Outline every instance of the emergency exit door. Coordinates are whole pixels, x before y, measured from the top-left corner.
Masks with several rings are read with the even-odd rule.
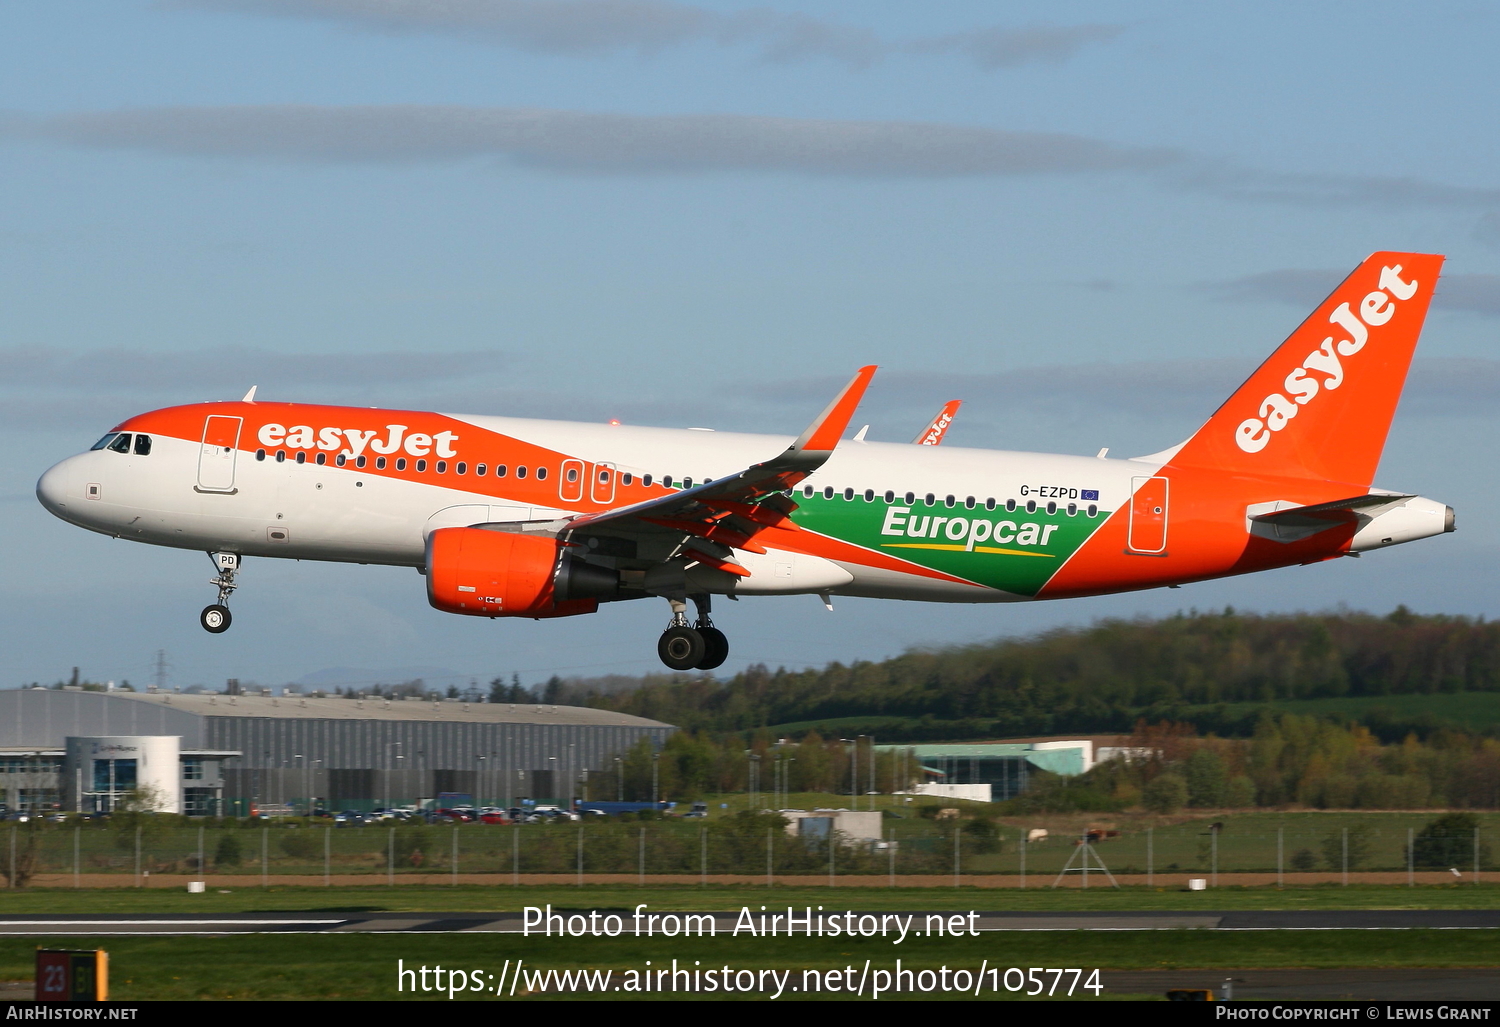
[[[1166,551],[1167,538],[1169,481],[1164,477],[1135,477],[1133,481],[1133,487],[1128,538],[1128,547],[1130,551],[1143,554],[1160,554]]]
[[[243,419],[239,417],[212,415],[206,418],[200,451],[197,487],[199,491],[231,493],[235,491],[235,471],[239,437]]]

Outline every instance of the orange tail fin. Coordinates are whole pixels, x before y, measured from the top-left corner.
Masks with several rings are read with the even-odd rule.
[[[1364,487],[1372,482],[1444,259],[1438,255],[1380,252],[1364,261],[1174,455],[1169,463],[1254,474],[1338,481]]]

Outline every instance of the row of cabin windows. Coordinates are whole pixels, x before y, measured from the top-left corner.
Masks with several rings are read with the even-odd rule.
[[[471,468],[476,476],[485,476],[490,473],[499,478],[507,477],[513,471],[508,465],[500,464],[491,466],[484,463],[477,463]],[[546,480],[549,471],[545,466],[531,469],[524,465],[519,465],[513,468],[514,478],[525,479],[532,473],[537,480]],[[467,462],[459,461],[453,464],[453,471],[459,475],[467,475],[471,469]],[[450,463],[445,460],[435,460],[432,467],[438,474],[448,473]],[[417,472],[427,472],[429,465],[428,459],[417,459],[411,462]],[[394,459],[394,470],[407,471],[409,461],[405,456]],[[376,470],[387,470],[388,460],[386,456],[378,456],[373,459]],[[353,459],[353,466],[362,469],[368,466],[370,457],[362,455]],[[320,452],[315,455],[314,464],[321,466],[328,463],[328,454]],[[338,454],[333,461],[336,466],[343,467],[350,462],[344,454]],[[306,464],[308,455],[304,450],[295,453],[295,463]],[[286,450],[277,450],[274,455],[275,462],[281,463],[287,460]],[[254,457],[259,461],[265,461],[269,455],[265,449],[258,449]]]
[[[473,466],[475,476],[484,476],[492,471],[494,477],[502,478],[511,473],[507,465],[478,463]],[[664,488],[692,489],[695,480],[690,476],[679,480],[668,474],[660,480]],[[983,501],[983,509],[994,512],[1002,504],[1007,512],[1017,511],[1019,503],[1014,499],[1007,499],[1001,504],[991,496]],[[905,505],[914,506],[919,499],[914,492],[906,492],[900,499]],[[935,494],[928,493],[920,499],[928,508],[937,505],[939,501]],[[466,475],[470,468],[465,461],[457,461],[453,468],[457,475]],[[514,467],[514,477],[524,480],[530,472],[524,464]],[[979,505],[975,496],[966,496],[962,502],[965,509],[973,510]],[[941,499],[943,505],[952,509],[960,501],[950,493]],[[881,497],[888,505],[897,502],[897,493],[888,489]],[[1063,508],[1068,516],[1076,516],[1080,511],[1078,504],[1070,502]],[[406,471],[408,464],[406,457],[398,457],[394,462],[395,471]],[[1046,514],[1055,515],[1060,508],[1056,501],[1048,501],[1044,507]],[[434,469],[439,475],[448,472],[448,461],[436,460]],[[625,487],[633,484],[635,477],[631,472],[622,472],[620,480]],[[578,468],[569,468],[565,475],[568,483],[578,482]],[[824,500],[832,500],[837,493],[832,485],[821,489]],[[545,480],[549,474],[547,467],[538,467],[533,470],[537,480]],[[1036,513],[1040,505],[1034,500],[1028,500],[1024,506],[1025,513]],[[1082,510],[1091,519],[1100,513],[1096,504],[1090,504]],[[841,494],[847,502],[856,499],[856,489],[846,487]],[[864,502],[876,502],[876,491],[867,488],[862,495]],[[804,498],[813,498],[818,490],[808,484],[801,489]],[[429,468],[427,459],[416,459],[415,471],[424,472]],[[357,468],[366,468],[369,457],[362,455],[353,460]],[[642,486],[649,487],[655,482],[652,474],[645,474],[640,478]],[[387,469],[387,457],[376,456],[375,469]],[[307,452],[297,451],[294,462],[301,464],[307,462]],[[318,452],[315,458],[316,465],[326,465],[327,453]],[[598,476],[601,483],[608,483],[610,471],[601,469]],[[276,462],[285,462],[287,454],[284,449],[275,452]],[[339,453],[334,463],[341,467],[346,465],[347,457]],[[267,450],[256,450],[256,460],[267,460]],[[701,484],[711,483],[713,478],[705,478]],[[144,452],[149,453],[149,438]]]
[[[936,506],[940,502],[947,508],[954,508],[960,502],[954,494],[945,495],[941,500],[933,493],[927,493],[919,500],[928,507]],[[1001,505],[1006,512],[1015,512],[1019,507],[1018,501],[1012,498],[1001,503],[991,497],[984,500],[982,507],[988,511],[994,511]],[[920,497],[909,491],[899,498],[904,505],[915,506]],[[899,500],[896,492],[887,489],[880,498],[887,504],[894,504]],[[980,505],[975,496],[966,496],[961,502],[965,509],[972,510]],[[1062,508],[1068,516],[1075,516],[1081,511],[1077,503],[1069,502]],[[824,500],[832,500],[837,493],[833,486],[826,486],[820,491]],[[1048,501],[1043,508],[1048,515],[1055,515],[1060,508],[1056,501]],[[1089,518],[1097,517],[1099,512],[1097,504],[1089,504],[1082,510]],[[1036,500],[1028,500],[1024,505],[1024,511],[1029,514],[1038,512],[1039,506]],[[877,493],[872,489],[866,489],[861,496],[866,503],[877,501]],[[818,492],[813,486],[807,485],[801,488],[804,498],[813,498]],[[857,494],[854,488],[845,488],[842,492],[843,500],[854,501]]]
[[[146,456],[150,455],[152,444],[151,436],[144,434],[123,432],[119,433],[112,432],[107,434],[91,447],[91,450],[107,450],[125,455],[133,451],[136,455]]]

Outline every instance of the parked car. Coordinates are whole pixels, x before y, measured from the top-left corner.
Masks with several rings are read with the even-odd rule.
[[[480,812],[479,821],[482,823],[492,825],[504,825],[512,823],[512,819],[505,811],[498,809],[488,809]]]
[[[336,814],[333,819],[336,827],[360,826],[366,823],[367,817],[362,811],[352,810],[345,810]]]

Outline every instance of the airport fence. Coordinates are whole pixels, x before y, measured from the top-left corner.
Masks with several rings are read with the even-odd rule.
[[[519,883],[534,875],[623,878],[777,879],[792,877],[884,883],[951,881],[1034,887],[1081,882],[1085,862],[1094,883],[1108,884],[1103,871],[1128,883],[1173,884],[1192,876],[1213,884],[1368,880],[1477,880],[1496,868],[1490,839],[1500,834],[1500,815],[1480,814],[1473,830],[1433,834],[1433,813],[1248,815],[1135,822],[1042,817],[1030,823],[955,817],[948,820],[886,814],[881,839],[811,838],[788,833],[785,821],[773,814],[740,813],[705,819],[628,817],[518,825],[383,823],[338,828],[313,819],[194,821],[137,815],[111,822],[0,824],[0,867],[7,885],[150,885],[153,878],[259,878],[262,883],[384,883],[445,878]]]

